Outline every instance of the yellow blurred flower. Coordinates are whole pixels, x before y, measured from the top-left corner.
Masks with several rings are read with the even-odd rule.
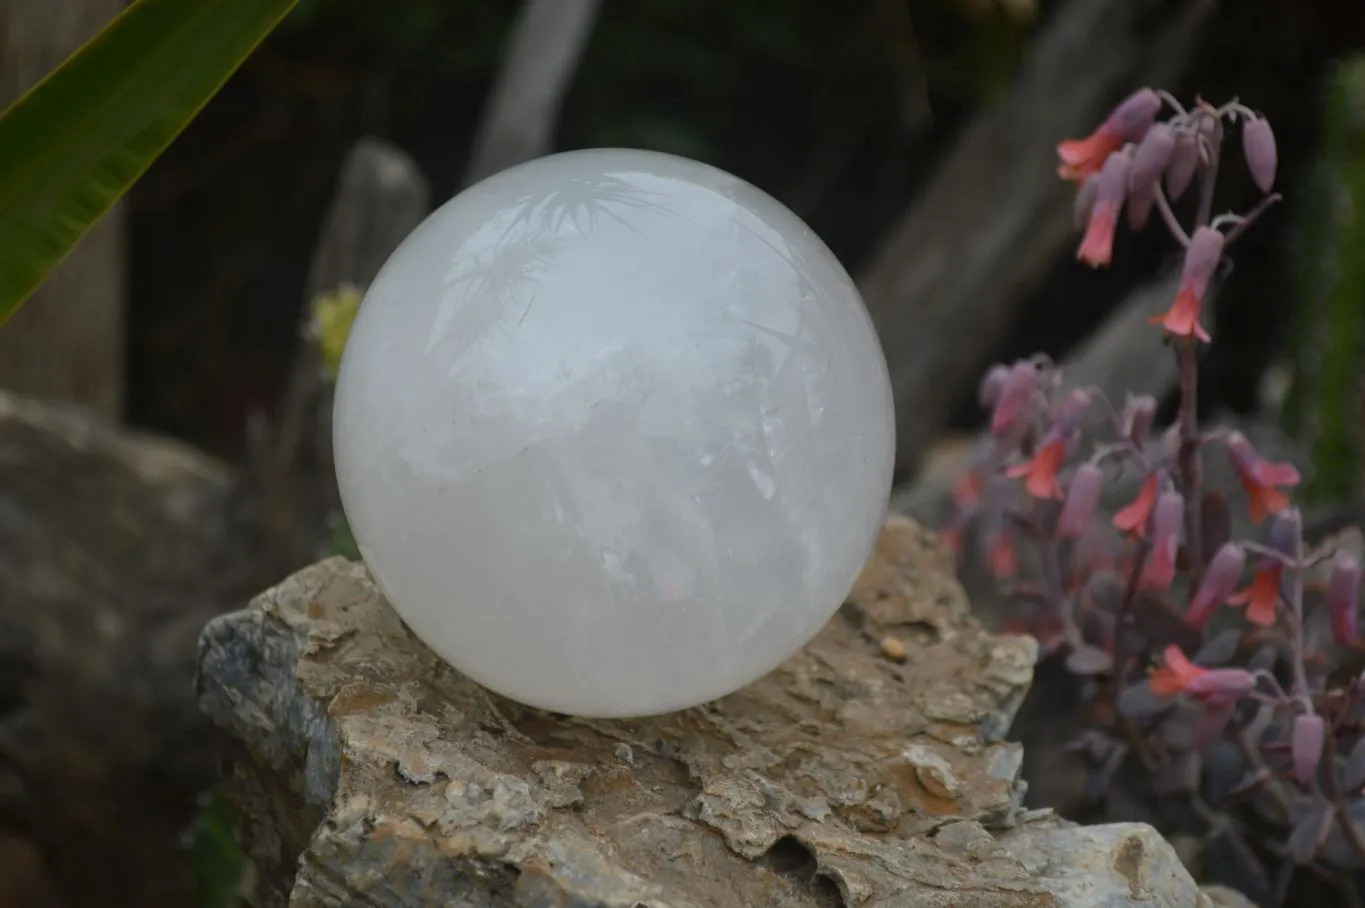
[[[363,295],[359,288],[349,285],[344,285],[329,293],[321,294],[313,301],[309,334],[318,346],[326,376],[332,381],[336,380],[344,347]]]

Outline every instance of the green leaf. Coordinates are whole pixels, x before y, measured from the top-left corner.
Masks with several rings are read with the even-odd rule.
[[[334,556],[338,555],[353,561],[360,561],[361,557],[358,547],[349,525],[342,516],[339,515],[333,525],[328,545],[328,554]]]
[[[0,324],[12,314],[103,214],[115,203],[188,124],[298,0],[136,0],[109,25],[0,116]]]
[[[197,887],[199,908],[232,908],[240,903],[239,893],[247,864],[246,856],[239,846],[225,796],[221,789],[215,789],[192,825],[191,858]]]

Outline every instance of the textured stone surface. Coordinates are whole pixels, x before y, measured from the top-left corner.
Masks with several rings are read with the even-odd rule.
[[[854,285],[833,254],[797,217],[759,189],[707,165],[650,151],[594,150],[552,155],[495,175],[444,204],[406,239],[371,284],[349,338],[336,390],[334,445],[343,504],[366,564],[412,630],[457,669],[502,694],[539,707],[601,717],[662,713],[726,695],[777,666],[818,631],[843,600],[874,543],[889,493],[893,454],[891,395],[880,345]]]
[[[1098,826],[1023,827],[1001,837],[999,843],[1054,895],[1057,905],[1069,908],[1121,908],[1132,905],[1150,905],[1165,908],[1199,908],[1200,895],[1171,846],[1148,824],[1116,823]]]
[[[1200,908],[1257,908],[1254,902],[1241,893],[1225,886],[1209,886],[1202,889],[1207,903],[1200,904]]]
[[[1030,639],[987,636],[971,618],[945,551],[913,522],[893,517],[846,606],[805,649],[762,680],[720,701],[669,716],[631,720],[582,720],[541,712],[489,694],[449,668],[403,627],[361,565],[333,559],[302,572],[259,597],[248,610],[215,620],[201,638],[199,701],[208,714],[243,741],[249,754],[230,769],[232,798],[256,872],[258,906],[416,905],[423,904],[680,908],[891,906],[978,908],[1102,905],[1182,906],[1196,904],[1196,889],[1163,841],[1140,825],[1071,833],[1054,816],[1019,814],[1021,749],[1001,739],[1029,683],[1036,650]],[[1062,845],[1092,848],[1090,878],[1057,865]],[[899,641],[902,660],[886,656],[888,637]],[[1101,893],[1109,902],[1080,902],[1084,892]]]

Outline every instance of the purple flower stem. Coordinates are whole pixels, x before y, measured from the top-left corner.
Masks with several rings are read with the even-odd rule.
[[[1053,615],[1059,619],[1063,627],[1063,635],[1068,645],[1074,648],[1081,646],[1084,640],[1063,590],[1060,563],[1060,548],[1058,540],[1049,538],[1042,543],[1041,563],[1043,578],[1042,599]]]
[[[1224,245],[1225,250],[1248,229],[1266,210],[1283,199],[1278,193],[1271,193],[1263,198],[1258,204],[1245,215],[1238,218],[1233,227],[1225,234]]]
[[[1303,543],[1302,534],[1298,533],[1293,541],[1294,548],[1293,557],[1299,564],[1286,570],[1290,573],[1289,582],[1288,598],[1293,617],[1292,624],[1292,651],[1293,695],[1302,706],[1306,715],[1313,715],[1315,711],[1306,673],[1304,659],[1304,617],[1303,608],[1304,576],[1305,572],[1301,565],[1303,554]]]
[[[1202,549],[1201,503],[1200,494],[1202,468],[1197,407],[1198,383],[1198,366],[1195,339],[1188,338],[1176,341],[1176,351],[1181,398],[1179,416],[1179,430],[1180,442],[1177,462],[1185,504],[1185,526],[1188,546],[1191,557],[1191,589],[1197,589],[1202,581],[1205,566]]]
[[[1277,562],[1287,568],[1295,567],[1300,563],[1288,555],[1278,550],[1253,541],[1244,540],[1237,543],[1249,553],[1258,555]]]
[[[1217,123],[1212,136],[1205,136],[1209,153],[1209,164],[1201,176],[1199,202],[1195,226],[1199,227],[1209,225],[1212,216],[1213,198],[1218,174],[1221,152],[1222,125],[1216,111],[1207,109],[1202,113]]]
[[[1134,562],[1126,583],[1116,622],[1114,648],[1113,694],[1115,699],[1127,682],[1128,641],[1130,637],[1126,632],[1134,621],[1133,608],[1141,578],[1151,547],[1148,541],[1144,539],[1138,541],[1139,548],[1135,554]]]
[[[1171,234],[1183,247],[1188,248],[1192,240],[1180,224],[1169,204],[1162,187],[1159,183],[1156,187],[1154,198],[1159,212],[1166,226]]]
[[[1265,779],[1261,786],[1265,792],[1275,803],[1281,816],[1287,816],[1291,799],[1286,793],[1276,775],[1270,770],[1258,748],[1244,728],[1235,732],[1234,740],[1243,757],[1251,768]]]

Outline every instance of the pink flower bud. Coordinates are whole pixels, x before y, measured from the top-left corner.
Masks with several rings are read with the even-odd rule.
[[[1092,402],[1091,394],[1084,390],[1078,389],[1070,392],[1057,407],[1054,419],[1055,426],[1060,434],[1069,435],[1079,430]]]
[[[1134,153],[1129,175],[1129,190],[1153,190],[1158,184],[1172,157],[1175,147],[1175,139],[1171,127],[1163,122],[1153,126],[1138,145]]]
[[[1335,556],[1328,588],[1328,603],[1334,640],[1340,645],[1347,646],[1355,641],[1357,633],[1358,589],[1360,578],[1360,565],[1356,558],[1346,551],[1338,551]]]
[[[1200,165],[1200,155],[1197,141],[1193,134],[1186,131],[1177,131],[1174,136],[1174,144],[1171,158],[1166,171],[1166,187],[1169,198],[1173,201],[1179,199],[1190,185]]]
[[[1235,591],[1246,565],[1246,555],[1241,547],[1233,543],[1227,543],[1222,546],[1209,564],[1202,582],[1191,601],[1190,607],[1185,616],[1185,623],[1193,628],[1202,629],[1216,608],[1220,605]]]
[[[1077,252],[1077,259],[1095,267],[1107,265],[1111,262],[1113,242],[1119,213],[1127,194],[1128,175],[1132,157],[1122,151],[1116,151],[1107,158],[1099,174],[1094,203],[1086,230]]]
[[[1269,122],[1261,116],[1244,122],[1242,133],[1242,140],[1245,159],[1254,182],[1262,192],[1269,193],[1274,183],[1277,166],[1277,154],[1276,141]]]
[[[1075,539],[1081,537],[1090,526],[1099,501],[1102,485],[1102,472],[1098,466],[1089,461],[1079,466],[1069,486],[1068,493],[1057,523],[1057,533],[1058,537]]]
[[[1128,217],[1130,226],[1136,230],[1144,226],[1150,213],[1162,176],[1170,161],[1175,145],[1175,140],[1169,124],[1159,123],[1151,127],[1137,147],[1129,171],[1128,194]]]
[[[1184,501],[1182,496],[1174,490],[1167,490],[1160,495],[1154,508],[1152,520],[1152,544],[1142,576],[1143,588],[1166,590],[1173,581],[1183,519]]]
[[[1225,668],[1205,670],[1191,678],[1186,688],[1187,692],[1196,696],[1206,696],[1217,695],[1233,697],[1244,695],[1255,689],[1255,677],[1245,669]]]
[[[1153,423],[1157,407],[1156,399],[1150,395],[1128,395],[1124,408],[1120,416],[1120,430],[1125,438],[1140,447],[1144,445]]]
[[[979,387],[979,401],[983,407],[993,407],[998,400],[1001,392],[1010,374],[1009,368],[1002,364],[996,364],[990,368],[982,380]]]
[[[1208,284],[1217,270],[1224,250],[1225,238],[1221,232],[1211,227],[1204,226],[1196,229],[1191,237],[1191,242],[1186,254],[1182,272],[1182,286],[1190,286],[1201,299],[1206,293]]]
[[[1200,146],[1201,163],[1206,166],[1210,163],[1208,155],[1212,148],[1221,145],[1224,135],[1224,131],[1221,118],[1210,113],[1206,112],[1196,116],[1196,129]]]
[[[1286,508],[1273,520],[1267,539],[1267,547],[1292,558],[1297,558],[1302,550],[1302,517],[1297,508]]]
[[[1312,779],[1316,773],[1321,760],[1325,735],[1325,723],[1320,715],[1300,715],[1295,718],[1291,734],[1291,749],[1293,769],[1296,778],[1305,783]]]
[[[1076,229],[1083,230],[1089,222],[1096,200],[1099,178],[1099,172],[1094,172],[1086,177],[1076,195],[1073,205],[1073,222]]]
[[[1100,129],[1117,136],[1125,142],[1140,142],[1152,125],[1161,107],[1162,102],[1160,96],[1150,88],[1143,88],[1130,95],[1115,108]]]

